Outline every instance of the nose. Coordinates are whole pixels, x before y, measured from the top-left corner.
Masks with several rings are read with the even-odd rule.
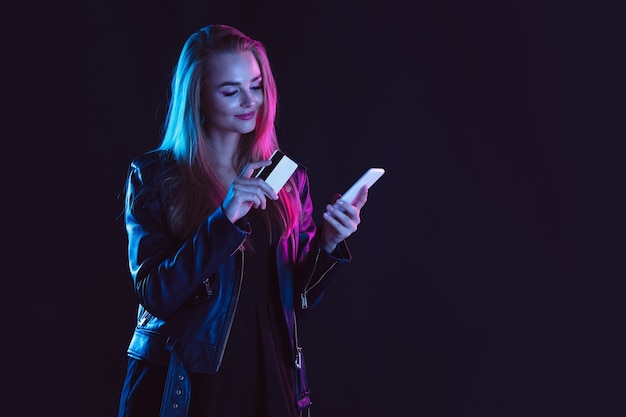
[[[242,107],[253,107],[256,103],[254,98],[250,91],[245,91],[242,95],[242,104],[241,102]]]

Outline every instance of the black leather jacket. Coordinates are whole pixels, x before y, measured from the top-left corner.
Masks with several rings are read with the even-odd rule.
[[[238,250],[251,231],[245,222],[231,223],[220,208],[211,213],[192,236],[182,242],[174,237],[168,226],[166,213],[170,205],[161,181],[175,169],[175,164],[169,153],[162,151],[151,151],[137,158],[130,165],[126,187],[125,222],[128,238],[128,252],[129,266],[139,304],[136,327],[127,351],[130,357],[169,367],[168,379],[162,405],[162,416],[185,416],[189,399],[188,372],[209,373],[218,372],[237,305],[240,286],[245,277],[244,262],[245,251]],[[276,260],[280,292],[286,327],[291,337],[294,355],[296,351],[295,317],[303,314],[319,301],[338,265],[350,261],[351,255],[344,241],[330,254],[323,250],[317,237],[317,228],[312,219],[312,204],[306,170],[300,166],[292,177],[302,205],[302,216],[291,237],[280,241],[277,247]]]

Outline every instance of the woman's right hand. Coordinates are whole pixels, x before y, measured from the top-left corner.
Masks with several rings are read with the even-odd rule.
[[[252,178],[253,171],[265,166],[271,165],[271,160],[249,162],[231,184],[224,200],[222,204],[222,208],[227,218],[233,223],[240,219],[248,213],[252,207],[265,210],[267,197],[273,200],[278,200],[278,195],[265,180],[257,178]]]

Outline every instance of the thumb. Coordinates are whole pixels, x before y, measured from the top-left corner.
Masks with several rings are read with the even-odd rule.
[[[361,209],[364,206],[367,201],[368,195],[368,188],[365,184],[358,193],[351,205],[355,206],[357,209]]]

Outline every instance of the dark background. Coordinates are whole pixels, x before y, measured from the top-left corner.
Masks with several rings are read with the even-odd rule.
[[[12,126],[26,148],[19,171],[37,179],[13,190],[17,197],[30,196],[18,211],[29,214],[26,222],[9,222],[18,233],[11,244],[22,263],[18,281],[25,282],[27,292],[7,292],[6,298],[28,307],[5,315],[7,324],[18,314],[26,323],[5,328],[18,350],[7,362],[20,370],[6,373],[24,399],[12,398],[21,415],[65,415],[114,417],[125,370],[125,350],[134,325],[135,302],[127,269],[120,194],[129,162],[135,156],[158,145],[172,68],[186,36],[208,23],[226,23],[265,43],[279,87],[278,133],[282,148],[309,168],[317,220],[332,194],[343,191],[369,166],[383,166],[387,173],[371,190],[358,233],[348,239],[354,259],[332,285],[313,316],[300,323],[316,417],[355,416],[493,417],[526,416],[625,416],[624,305],[624,163],[620,145],[624,139],[623,26],[618,8],[602,2],[461,0],[383,1],[148,1],[94,0],[76,5],[46,5],[34,13],[25,6],[29,21],[14,38],[29,36],[28,48],[15,47],[15,56],[25,58],[27,82],[35,86],[34,96],[18,94],[13,106],[28,108],[28,115]]]

